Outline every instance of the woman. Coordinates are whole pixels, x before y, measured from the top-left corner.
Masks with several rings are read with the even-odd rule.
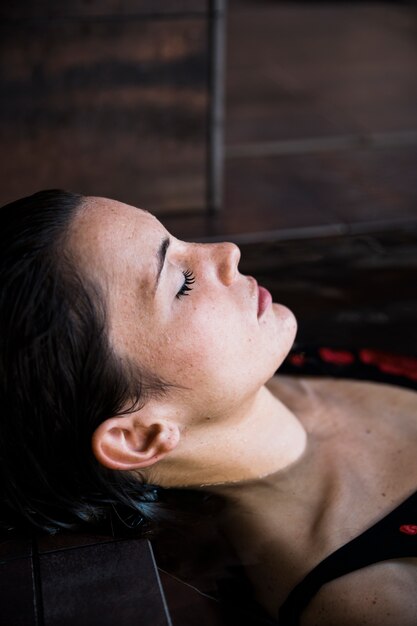
[[[414,492],[417,480],[417,437],[416,396],[413,391],[371,383],[272,376],[292,347],[297,323],[288,308],[271,302],[270,295],[251,278],[238,273],[239,249],[232,244],[193,244],[176,240],[150,213],[107,199],[81,196],[59,191],[45,191],[2,208],[1,212],[1,452],[3,521],[17,525],[25,520],[49,530],[104,518],[113,506],[140,513],[140,519],[159,519],[157,488],[197,488],[220,494],[225,502],[224,523],[262,605],[274,619],[281,610],[282,624],[296,623],[300,612],[300,624],[416,624],[417,611],[417,554],[412,528],[417,528],[417,508],[412,501],[400,506]],[[355,565],[352,551],[319,579],[297,588],[297,584],[326,557],[398,508],[401,519],[395,530],[408,544]],[[361,556],[370,551],[366,546],[352,549]],[[391,541],[385,537],[375,542],[382,548]],[[294,603],[284,601],[293,589]]]

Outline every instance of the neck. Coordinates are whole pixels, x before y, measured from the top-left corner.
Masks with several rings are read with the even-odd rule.
[[[254,398],[232,416],[214,423],[209,421],[205,426],[187,433],[175,454],[171,454],[163,462],[156,465],[149,480],[166,487],[200,487],[227,484],[257,479],[287,468],[301,457],[306,447],[306,432],[296,416],[277,398],[266,387],[262,387]]]

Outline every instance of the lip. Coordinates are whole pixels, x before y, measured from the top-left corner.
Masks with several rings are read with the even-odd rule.
[[[257,314],[258,320],[262,316],[266,309],[271,305],[272,301],[272,296],[268,290],[264,287],[258,285],[258,310]]]
[[[250,276],[249,275],[249,279],[253,286],[253,293],[252,297],[257,300],[257,315],[258,319],[260,318],[272,302],[272,296],[266,288],[259,285],[254,277]]]

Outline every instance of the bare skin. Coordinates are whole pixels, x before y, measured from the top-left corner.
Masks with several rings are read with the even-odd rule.
[[[89,198],[73,223],[69,246],[82,271],[102,289],[106,299],[109,321],[109,340],[116,354],[171,383],[165,394],[153,397],[141,409],[106,419],[94,432],[91,446],[98,461],[111,470],[135,472],[142,481],[168,487],[207,486],[224,494],[231,504],[226,524],[261,602],[274,618],[292,587],[323,558],[376,522],[417,488],[417,443],[416,393],[388,386],[327,379],[271,378],[291,348],[296,332],[296,319],[285,306],[275,303],[260,309],[257,281],[238,272],[239,250],[232,244],[193,244],[170,237],[164,227],[148,213],[108,199]],[[369,567],[327,584],[316,596],[302,618],[305,626],[336,624],[412,625],[416,623],[417,569],[412,559]]]
[[[228,531],[255,587],[258,599],[271,615],[277,617],[279,608],[292,588],[322,559],[372,525],[415,491],[417,480],[417,457],[415,453],[417,440],[416,396],[414,392],[387,385],[350,381],[276,376],[267,385],[298,417],[308,433],[306,452],[294,463],[264,479],[216,488],[231,502],[226,523]],[[372,624],[378,625],[415,624],[417,613],[417,559],[410,558],[376,564],[337,579],[324,586],[306,609],[301,623],[305,626],[335,624],[341,625]]]

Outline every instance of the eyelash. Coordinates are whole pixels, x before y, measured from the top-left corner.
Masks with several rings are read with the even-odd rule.
[[[192,271],[188,269],[187,270],[182,272],[184,276],[184,280],[183,284],[181,288],[176,295],[176,298],[180,299],[181,297],[190,295],[187,292],[191,291],[194,288],[190,285],[193,285],[195,281],[195,277]]]

